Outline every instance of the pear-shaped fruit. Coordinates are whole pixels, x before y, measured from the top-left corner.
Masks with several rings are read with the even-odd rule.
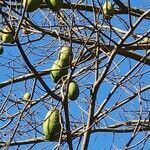
[[[1,38],[4,43],[14,43],[15,42],[13,32],[15,31],[13,31],[7,26],[3,29],[3,33],[1,33]],[[13,28],[12,27],[12,29],[13,29]]]
[[[63,62],[59,60],[56,60],[52,66],[51,71],[51,75],[54,82],[57,83],[59,79],[60,80],[63,76],[68,74],[68,69],[65,67],[64,66]]]
[[[4,51],[3,47],[1,45],[0,47],[0,55],[2,55]]]
[[[68,92],[68,98],[71,100],[76,100],[79,96],[79,88],[75,81],[73,81],[69,83]]]
[[[26,11],[28,12],[32,12],[36,10],[37,8],[38,10],[38,8],[42,2],[42,0],[23,0],[23,7],[25,8],[26,5]]]
[[[24,94],[23,99],[24,100],[28,101],[31,97],[31,94],[28,92]]]
[[[67,66],[69,65],[72,60],[73,56],[73,54],[71,48],[67,46],[63,46],[60,51],[60,54],[59,59],[64,62],[64,65]]]
[[[54,11],[58,11],[62,8],[63,2],[63,0],[45,0],[46,4],[48,5],[50,9]]]
[[[52,108],[52,109],[47,112],[49,113],[47,113],[43,123],[43,132],[45,136],[45,139],[52,141],[58,141],[59,139],[61,129],[60,116],[59,110],[57,109]]]
[[[105,18],[107,19],[111,19],[113,16],[115,12],[115,10],[111,2],[110,1],[106,1],[103,6],[103,13]]]

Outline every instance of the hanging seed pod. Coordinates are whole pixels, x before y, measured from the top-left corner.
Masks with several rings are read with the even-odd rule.
[[[43,123],[43,132],[45,136],[45,139],[52,141],[58,141],[59,139],[61,128],[60,118],[60,114],[58,109],[52,109],[47,112],[49,113],[47,113]]]
[[[67,66],[70,64],[73,58],[73,54],[71,48],[67,46],[63,46],[60,51],[60,54],[59,58],[62,62],[63,60],[64,65]]]
[[[62,61],[58,60],[56,60],[52,66],[51,69],[51,76],[54,82],[57,83],[58,81],[59,80],[64,76],[68,74],[68,69],[64,67],[64,65]]]
[[[76,100],[79,96],[79,88],[75,81],[73,81],[69,83],[68,92],[68,98],[71,100]]]
[[[103,13],[105,18],[107,19],[111,19],[113,16],[115,12],[115,10],[111,2],[110,1],[106,1],[103,6]]]
[[[23,99],[23,100],[27,101],[31,98],[31,94],[28,92],[24,94]]]

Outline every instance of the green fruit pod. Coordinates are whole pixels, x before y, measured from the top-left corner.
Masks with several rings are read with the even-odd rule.
[[[28,12],[32,12],[39,8],[39,7],[42,2],[42,0],[23,0],[23,7],[25,8],[26,5],[26,11]]]
[[[61,127],[60,118],[61,120],[60,114],[58,109],[52,109],[50,110],[49,110],[45,117],[43,124],[43,132],[45,136],[45,139],[52,141],[58,141],[60,136]]]
[[[48,5],[50,9],[54,11],[58,11],[62,8],[63,2],[63,0],[45,0],[46,4]]]
[[[23,99],[23,100],[27,101],[31,98],[31,94],[28,92],[24,94]]]
[[[59,59],[64,62],[64,65],[67,66],[69,65],[72,60],[73,56],[73,54],[71,48],[67,46],[63,46],[60,51],[60,54]]]
[[[105,18],[107,19],[111,19],[113,16],[115,12],[115,10],[111,2],[110,1],[106,1],[103,6],[103,13]]]
[[[2,55],[4,51],[3,47],[1,45],[0,47],[0,55]]]
[[[73,81],[69,83],[68,92],[68,98],[71,100],[76,100],[79,96],[79,88],[75,81]]]
[[[62,61],[58,60],[56,60],[52,66],[51,69],[51,76],[54,82],[56,83],[64,76],[68,74],[68,69],[64,67],[64,65]]]
[[[5,43],[13,43],[16,41],[14,40],[13,31],[7,26],[3,29],[3,33],[1,33],[1,40]]]

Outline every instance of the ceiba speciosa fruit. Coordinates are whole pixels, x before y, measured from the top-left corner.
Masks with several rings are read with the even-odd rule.
[[[46,4],[48,5],[50,9],[54,11],[58,11],[62,8],[63,2],[63,0],[45,0]]]
[[[23,100],[28,101],[30,99],[31,95],[29,92],[26,92],[23,97]]]
[[[65,66],[61,60],[56,60],[52,66],[51,69],[51,76],[54,82],[56,83],[64,76],[68,74],[68,70]]]
[[[26,11],[28,12],[32,12],[39,8],[39,7],[42,2],[42,0],[23,0],[23,7],[25,8],[26,5]]]
[[[71,100],[76,100],[79,96],[79,88],[76,82],[75,81],[71,81],[69,84],[68,91],[68,98]]]
[[[53,109],[49,110],[45,117],[43,124],[43,132],[45,136],[45,139],[52,141],[58,141],[59,139],[61,128],[61,122],[60,124],[61,120],[60,122],[61,117],[58,109],[51,108]]]
[[[71,48],[67,46],[63,46],[60,51],[60,53],[59,60],[63,61],[64,65],[67,66],[71,63],[73,56],[73,54]]]
[[[115,10],[111,2],[110,1],[106,1],[103,6],[103,13],[105,18],[107,19],[111,19],[113,16],[115,12]]]
[[[15,30],[14,27],[11,29],[7,26],[3,29],[3,32],[1,34],[1,40],[5,43],[14,43],[15,42],[14,37],[14,31],[12,30]]]
[[[1,45],[0,47],[0,55],[2,55],[4,51],[3,47]]]

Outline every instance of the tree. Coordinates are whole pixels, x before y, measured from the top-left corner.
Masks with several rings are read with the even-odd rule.
[[[148,142],[150,134],[150,100],[149,102],[150,82],[150,50],[150,30],[149,26],[150,14],[150,10],[146,1],[127,1],[115,0],[111,1],[114,6],[114,15],[106,17],[103,8],[105,1],[64,1],[61,10],[51,10],[44,0],[40,5],[39,8],[32,12],[27,12],[27,3],[23,8],[22,1],[18,0],[5,1],[0,1],[1,29],[1,45],[4,50],[0,57],[1,74],[0,93],[0,147],[7,149],[11,148],[18,149],[81,149],[85,150],[90,149],[148,149],[150,146]],[[45,116],[51,107],[59,109],[61,116],[61,132],[58,142],[53,142],[46,140],[42,130],[42,126]],[[61,56],[60,51],[63,46],[68,46],[73,51],[73,59],[66,67],[69,73],[63,77],[55,84],[51,76],[51,67],[56,60]],[[68,90],[69,84],[72,80],[76,82],[79,87],[79,95],[78,99],[73,101],[68,98]],[[3,39],[5,33],[3,29],[7,26],[9,33],[13,35],[14,41],[7,42]],[[27,92],[31,95],[25,101],[23,95]]]

